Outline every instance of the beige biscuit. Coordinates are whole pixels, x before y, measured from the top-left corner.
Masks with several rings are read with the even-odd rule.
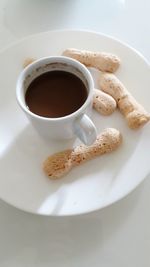
[[[144,126],[150,119],[150,114],[145,110],[143,106],[140,105],[124,86],[115,75],[108,73],[102,73],[100,76],[99,80],[100,88],[106,93],[111,95],[116,101],[119,109],[126,119],[129,127],[132,129],[137,129],[140,127]]]
[[[115,110],[117,105],[116,106],[116,101],[109,95],[105,93],[100,90],[96,89],[94,89],[93,100],[93,108],[97,111],[103,115],[108,115],[112,114]]]
[[[23,68],[27,67],[29,65],[35,61],[35,59],[33,58],[26,58],[24,62],[23,63]]]
[[[73,167],[81,164],[96,157],[113,151],[117,149],[120,145],[122,141],[122,137],[119,131],[113,128],[107,128],[98,136],[94,144],[90,146],[81,145],[71,150],[66,150],[55,154],[51,156],[46,159],[43,165],[43,169],[46,174],[47,175],[52,179],[56,179],[60,178],[69,172]]]
[[[66,151],[59,152],[53,155],[48,157],[45,161],[43,165],[44,172],[52,179],[56,179],[64,175],[69,171],[72,166],[71,165],[70,159],[72,151],[72,149],[68,149],[70,150],[64,150]]]
[[[118,68],[120,65],[120,59],[115,55],[108,53],[100,52],[96,52],[81,50],[71,48],[65,50],[62,55],[65,56],[70,57],[77,60],[83,64],[87,66],[96,68],[100,70],[100,71],[115,72]]]

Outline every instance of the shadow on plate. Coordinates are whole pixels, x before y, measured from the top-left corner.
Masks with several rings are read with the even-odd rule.
[[[47,142],[39,137],[30,124],[26,128],[19,133],[14,140],[4,152],[0,162],[0,172],[4,174],[0,183],[0,194],[2,199],[9,203],[11,203],[19,208],[44,214],[46,213],[55,215],[60,213],[66,203],[66,199],[68,195],[70,188],[80,181],[86,184],[86,181],[92,178],[94,184],[94,179],[98,179],[99,187],[101,191],[101,201],[111,189],[112,184],[125,164],[129,161],[137,145],[137,143],[140,137],[140,133],[136,135],[133,140],[128,143],[125,141],[123,145],[116,151],[112,153],[90,161],[83,165],[73,169],[66,177],[56,181],[50,181],[44,174],[42,168],[42,162],[47,156],[56,152],[62,150],[72,147],[76,142],[73,140],[61,142]],[[83,202],[86,195],[86,186],[83,195]],[[103,180],[107,187],[102,188]],[[78,188],[80,191],[80,183]],[[105,181],[108,177],[108,182]]]

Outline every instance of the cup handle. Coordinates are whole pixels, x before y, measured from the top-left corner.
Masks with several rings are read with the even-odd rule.
[[[74,132],[77,137],[86,145],[90,145],[96,140],[97,134],[95,125],[93,123],[89,117],[85,114],[79,117],[79,118],[75,120],[74,125]]]

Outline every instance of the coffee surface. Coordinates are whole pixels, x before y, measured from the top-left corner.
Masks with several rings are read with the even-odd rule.
[[[28,88],[26,92],[25,98],[26,104],[30,111],[38,115],[51,118],[62,117],[71,114],[77,110],[83,105],[87,98],[87,90],[82,80],[73,74],[65,71],[50,71],[41,75],[32,81]]]

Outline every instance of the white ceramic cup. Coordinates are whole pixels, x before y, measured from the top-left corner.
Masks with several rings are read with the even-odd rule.
[[[40,135],[41,135],[45,138],[56,139],[54,140],[68,139],[72,138],[76,135],[85,145],[91,145],[95,141],[96,137],[96,129],[92,121],[87,115],[91,113],[93,96],[94,83],[91,75],[87,68],[82,64],[75,60],[67,57],[60,56],[56,57],[48,57],[42,58],[34,62],[26,67],[21,73],[18,78],[16,91],[16,95],[18,103]],[[87,90],[87,98],[83,105],[75,112],[63,117],[54,118],[50,118],[44,117],[37,115],[29,110],[27,106],[25,101],[25,97],[26,91],[31,82],[40,75],[46,72],[56,70],[61,70],[66,71],[72,73],[81,79],[85,85]]]

